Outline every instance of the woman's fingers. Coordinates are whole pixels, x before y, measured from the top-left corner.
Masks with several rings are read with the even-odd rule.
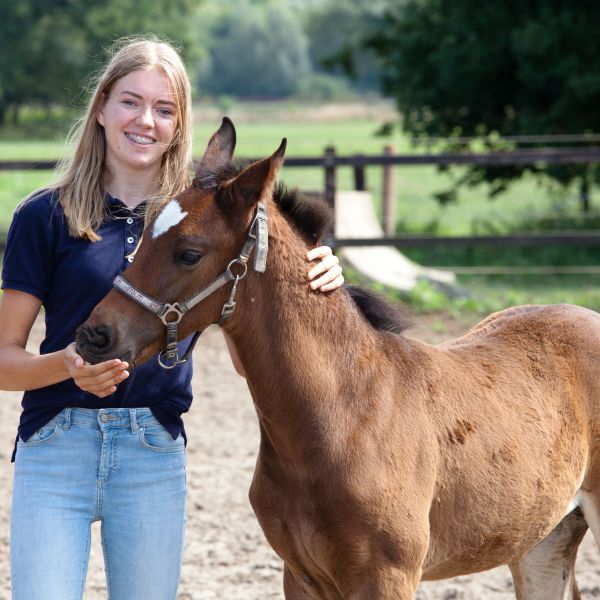
[[[73,342],[67,346],[64,351],[64,358],[67,365],[71,365],[76,368],[81,368],[84,364],[82,357],[77,354],[76,350],[76,346],[75,342]]]
[[[344,277],[341,273],[341,266],[340,269],[340,273],[329,282],[321,284],[318,288],[320,292],[325,292],[332,291],[342,286],[344,282]]]
[[[311,261],[324,258],[327,256],[332,255],[332,249],[328,246],[320,246],[310,250],[307,254],[306,257],[308,261]]]
[[[127,363],[123,362],[117,366],[106,370],[97,374],[92,374],[80,373],[76,379],[91,386],[105,386],[119,383],[128,377],[129,374],[127,370]]]
[[[336,255],[331,254],[327,254],[321,258],[319,262],[310,269],[308,273],[308,277],[309,281],[313,281],[318,276],[339,265],[339,260]]]
[[[343,282],[343,276],[341,284],[336,281],[342,274],[342,267],[335,265],[317,279],[313,279],[310,283],[310,288],[313,290],[317,290],[324,292],[338,288]],[[337,285],[332,285],[335,281]]]
[[[327,246],[322,246],[311,250],[307,254],[307,260],[315,260],[320,259],[318,263],[310,269],[308,276],[310,288],[324,292],[335,290],[343,284],[344,280],[341,267],[337,256],[333,255],[331,249]]]
[[[64,350],[64,359],[68,370],[76,385],[84,391],[95,394],[100,397],[108,396],[116,391],[116,386],[129,376],[127,369],[129,364],[119,359],[114,359],[93,365],[87,364],[83,361],[82,357],[78,355],[75,348],[75,344],[71,344]]]

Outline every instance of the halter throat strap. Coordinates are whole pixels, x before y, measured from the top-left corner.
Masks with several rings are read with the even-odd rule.
[[[226,270],[217,277],[207,286],[182,302],[164,303],[144,293],[131,284],[121,275],[117,275],[113,281],[114,288],[158,317],[166,327],[167,340],[166,347],[158,354],[158,363],[167,370],[187,361],[201,333],[196,332],[183,356],[179,357],[177,345],[178,334],[177,326],[185,314],[207,297],[231,281],[234,281],[229,298],[223,306],[220,317],[216,323],[221,323],[233,313],[236,305],[235,298],[238,284],[247,274],[248,262],[253,250],[255,250],[253,265],[254,271],[265,272],[268,249],[268,216],[266,202],[260,201],[257,206],[255,214],[246,239],[238,256],[229,263]],[[242,269],[238,273],[234,273],[234,269]]]

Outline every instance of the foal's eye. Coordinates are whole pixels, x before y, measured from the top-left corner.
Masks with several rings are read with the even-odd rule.
[[[192,265],[198,262],[202,256],[200,252],[190,249],[186,249],[180,253],[177,257],[177,262],[184,265]]]

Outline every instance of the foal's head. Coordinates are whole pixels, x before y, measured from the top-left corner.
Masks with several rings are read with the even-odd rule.
[[[260,200],[267,201],[271,198],[276,178],[283,161],[285,140],[271,157],[254,163],[240,171],[231,162],[235,144],[235,129],[229,119],[224,119],[220,129],[213,135],[199,164],[192,187],[168,203],[146,229],[134,262],[125,274],[127,282],[145,294],[162,302],[183,301],[210,284],[218,275],[226,271],[229,263],[239,255],[254,217],[256,207]],[[117,357],[139,365],[165,346],[165,325],[152,313],[114,289],[94,310],[85,324],[77,332],[77,349],[87,361],[94,363]],[[187,313],[178,326],[178,337],[181,338],[218,320],[231,291],[232,283],[228,282]],[[240,273],[239,265],[232,268],[234,275]]]

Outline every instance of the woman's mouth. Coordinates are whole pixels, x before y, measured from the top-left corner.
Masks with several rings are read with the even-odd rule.
[[[125,135],[127,138],[137,144],[144,145],[148,145],[153,144],[157,141],[155,139],[144,135],[130,133],[126,132]]]

